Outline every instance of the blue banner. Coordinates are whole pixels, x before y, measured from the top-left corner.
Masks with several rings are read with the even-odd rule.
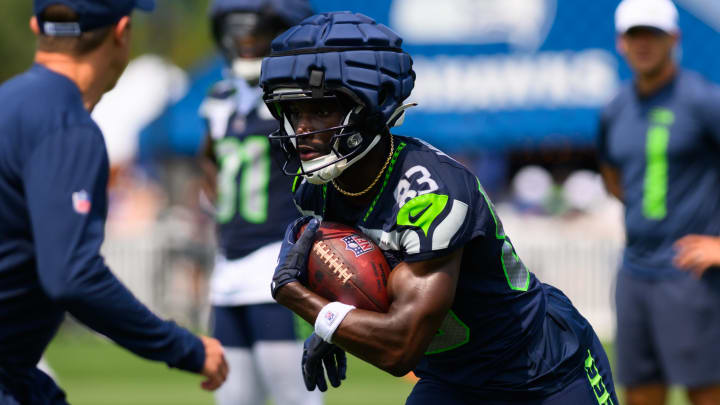
[[[598,111],[613,97],[621,83],[630,77],[629,69],[617,52],[613,17],[618,0],[583,1],[571,0],[396,0],[386,1],[333,0],[314,0],[318,11],[343,10],[348,9],[366,14],[396,30],[404,40],[404,47],[413,57],[417,74],[416,87],[410,99],[419,103],[418,107],[409,111],[405,125],[396,131],[423,138],[449,151],[463,150],[469,147],[490,148],[591,144],[594,140]],[[678,55],[683,66],[700,72],[712,80],[720,82],[720,59],[717,51],[720,47],[720,2],[700,0],[677,0],[683,40]]]
[[[411,99],[420,105],[408,111],[405,124],[394,132],[420,137],[450,152],[470,149],[502,149],[524,147],[551,147],[561,145],[587,146],[593,144],[599,110],[612,98],[623,81],[630,77],[630,71],[616,50],[614,15],[619,0],[578,1],[571,0],[311,0],[316,11],[350,10],[368,15],[396,30],[404,40],[404,48],[412,55],[417,76],[416,86]],[[675,0],[680,12],[681,42],[677,55],[682,66],[699,72],[713,81],[720,82],[720,1],[698,0]]]

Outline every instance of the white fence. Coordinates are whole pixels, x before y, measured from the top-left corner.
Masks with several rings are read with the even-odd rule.
[[[207,299],[207,284],[214,248],[213,244],[201,244],[185,240],[180,240],[170,232],[159,227],[140,236],[129,238],[107,238],[102,249],[107,265],[118,278],[135,294],[138,299],[154,311],[164,317],[169,317],[186,326],[202,330],[206,330],[209,310]]]
[[[614,338],[615,328],[614,285],[624,243],[623,208],[616,200],[609,199],[595,214],[561,218],[519,215],[507,209],[499,209],[505,229],[513,242],[519,256],[530,270],[543,282],[550,284],[562,290],[571,300],[576,307],[590,322],[601,339],[610,340]]]
[[[566,240],[551,237],[529,241],[516,242],[518,253],[526,265],[542,282],[550,284],[562,290],[571,300],[576,307],[591,323],[601,339],[608,340],[613,338],[615,330],[614,303],[613,297],[616,269],[622,247],[620,243],[610,240]]]

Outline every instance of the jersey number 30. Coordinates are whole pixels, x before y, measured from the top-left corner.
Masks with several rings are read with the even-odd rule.
[[[244,220],[251,223],[263,223],[267,220],[268,200],[268,188],[270,172],[269,143],[265,136],[253,135],[246,138],[242,141],[236,138],[224,138],[215,143],[215,152],[220,168],[217,180],[218,194],[216,220],[222,224],[231,221],[238,211]]]

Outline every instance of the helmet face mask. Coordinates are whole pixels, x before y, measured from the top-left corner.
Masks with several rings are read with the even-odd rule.
[[[409,95],[414,85],[415,74],[412,68],[412,58],[401,49],[402,39],[390,29],[361,14],[336,12],[316,15],[287,30],[273,41],[271,55],[263,60],[260,84],[264,92],[264,99],[270,111],[280,123],[281,129],[270,137],[274,145],[279,145],[285,156],[283,171],[289,175],[303,175],[310,183],[325,183],[340,175],[344,170],[362,158],[379,142],[382,135],[389,133],[389,128],[402,122],[403,102]],[[334,96],[347,106],[348,114],[340,126],[322,130],[323,134],[331,131],[330,154],[303,163],[297,149],[297,137],[316,135],[308,132],[297,136],[282,105],[287,101],[305,99],[321,99]]]
[[[345,97],[328,94],[312,97],[312,91],[282,89],[266,98],[269,107],[282,124],[279,130],[269,135],[272,144],[280,148],[284,154],[285,162],[281,164],[284,174],[294,176],[301,175],[313,184],[323,184],[338,176],[348,167],[368,152],[379,141],[379,135],[371,136],[364,134],[355,122],[361,121],[363,106],[354,105]],[[314,124],[306,124],[308,118],[302,118],[302,122],[298,121],[298,115],[306,116],[309,114],[315,117],[310,119]]]

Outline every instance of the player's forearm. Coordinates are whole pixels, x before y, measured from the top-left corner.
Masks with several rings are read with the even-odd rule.
[[[333,336],[333,342],[360,358],[394,375],[404,375],[416,365],[437,329],[427,325],[423,330],[410,324],[411,314],[402,314],[398,311],[392,311],[386,314],[356,309],[347,315]],[[287,307],[313,325],[320,311],[329,301],[307,289],[299,283],[295,282],[283,286],[278,292],[276,299],[279,303]],[[417,324],[423,325],[418,320]]]
[[[604,165],[601,168],[601,175],[604,184],[608,192],[622,202],[623,200],[623,192],[621,184],[620,172],[616,169],[610,166]]]
[[[352,311],[336,331],[333,341],[357,356],[394,375],[403,375],[414,368],[435,335],[452,304],[463,250],[460,248],[445,256],[414,263],[402,262],[393,269],[388,280],[388,294],[392,302],[388,313],[380,313],[364,311]]]
[[[425,349],[429,344],[437,329],[432,327],[435,322],[431,318],[425,322],[408,318],[412,314],[402,314],[392,311],[386,314],[362,310],[353,310],[345,319],[333,336],[333,342],[354,355],[395,376],[401,376],[406,374],[416,366],[422,356]]]
[[[313,325],[318,314],[322,308],[330,302],[330,301],[312,292],[298,282],[291,282],[280,288],[275,298],[277,302],[291,310],[312,325]]]
[[[218,170],[215,161],[209,159],[203,156],[199,158],[198,163],[203,174],[201,181],[201,186],[202,190],[214,204],[217,197],[217,180]]]
[[[606,184],[606,188],[610,194],[614,196],[616,198],[621,202],[623,202],[623,194],[622,190],[619,186],[611,185]]]

